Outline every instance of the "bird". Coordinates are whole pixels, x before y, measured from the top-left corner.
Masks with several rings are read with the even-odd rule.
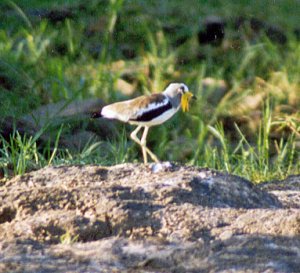
[[[114,119],[137,126],[130,134],[131,139],[138,144],[141,148],[143,156],[144,164],[148,164],[148,154],[154,162],[158,163],[160,162],[156,155],[147,147],[147,137],[150,127],[159,125],[170,119],[181,107],[184,113],[185,112],[189,111],[189,105],[191,98],[195,98],[192,92],[190,92],[188,87],[183,83],[170,83],[162,93],[154,93],[150,95],[145,95],[132,99],[113,103],[105,106],[99,111],[93,113],[91,118],[98,118],[100,117],[108,119]],[[143,127],[144,129],[141,139],[136,136]]]

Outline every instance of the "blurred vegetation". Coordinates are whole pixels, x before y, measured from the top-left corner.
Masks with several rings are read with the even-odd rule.
[[[26,128],[26,123],[20,126],[20,120],[25,117],[34,116],[32,111],[43,106],[65,101],[62,110],[74,101],[95,98],[100,98],[107,103],[161,91],[171,82],[185,82],[198,98],[188,114],[180,113],[163,125],[151,129],[148,141],[151,148],[161,159],[214,168],[243,176],[257,182],[270,179],[278,179],[300,172],[300,33],[299,23],[300,5],[298,0],[227,1],[184,1],[68,0],[17,0],[0,3],[0,118],[0,176],[8,177],[39,168],[49,164],[111,164],[142,160],[138,147],[127,140],[132,126],[113,123],[117,130],[100,137],[95,127],[97,122],[81,117],[79,124],[73,125],[68,121],[50,118],[37,130],[33,131]],[[224,23],[225,38],[218,43],[199,43],[199,34],[211,19]],[[73,140],[75,130],[95,132],[85,143],[75,149],[62,144]],[[45,140],[45,135],[52,136]]]

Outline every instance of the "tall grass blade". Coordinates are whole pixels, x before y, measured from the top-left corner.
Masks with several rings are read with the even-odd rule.
[[[24,21],[28,27],[32,29],[32,25],[28,17],[27,16],[19,6],[14,2],[10,0],[7,0],[8,4],[17,12]]]

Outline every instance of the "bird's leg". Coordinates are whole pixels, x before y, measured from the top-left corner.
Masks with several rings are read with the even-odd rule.
[[[141,141],[137,136],[138,131],[139,132],[142,127],[142,125],[139,125],[131,134],[130,136],[133,141],[134,141],[141,146],[143,154],[144,160],[145,165],[147,162],[147,154],[146,157],[145,159],[144,148],[141,142]]]
[[[132,140],[141,146],[143,153],[144,158],[144,162],[145,164],[147,163],[147,159],[145,161],[144,150],[149,154],[153,161],[157,162],[158,163],[159,161],[155,155],[146,147],[146,138],[148,133],[149,127],[145,127],[145,129],[142,138],[144,143],[143,145],[141,141],[137,136],[137,134],[143,126],[141,125],[139,125],[131,134],[130,136]],[[145,156],[147,157],[147,155]]]
[[[139,132],[142,127],[142,125],[139,125],[131,134],[130,136],[132,140],[141,146],[142,146],[141,143],[140,139],[137,137],[137,133]]]
[[[148,133],[149,127],[145,126],[143,134],[141,140],[142,152],[143,154],[144,164],[147,164],[148,162],[147,156],[146,145],[146,138]]]
[[[149,148],[147,148],[146,144],[146,140],[149,129],[148,125],[147,127],[146,125],[141,139],[141,141],[142,149],[144,158],[144,162],[146,165],[147,161],[147,153],[149,154],[153,161],[155,161],[157,163],[159,162],[158,158],[153,154],[155,153],[151,152]]]

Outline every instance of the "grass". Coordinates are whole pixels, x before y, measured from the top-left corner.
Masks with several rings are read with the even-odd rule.
[[[19,131],[18,121],[39,107],[64,100],[67,107],[72,101],[100,97],[107,103],[161,90],[171,81],[185,82],[196,95],[198,99],[188,114],[179,113],[164,125],[151,129],[148,142],[154,152],[163,160],[170,160],[230,172],[257,182],[273,179],[281,179],[292,174],[300,173],[300,106],[300,44],[295,32],[298,27],[298,16],[300,12],[299,1],[255,1],[251,5],[246,1],[187,1],[183,2],[110,0],[104,1],[92,0],[87,4],[83,1],[32,1],[15,0],[0,3],[0,14],[3,19],[0,23],[0,121],[0,168],[6,178],[49,165],[66,164],[100,164],[109,165],[126,162],[141,161],[140,150],[127,138],[132,127],[118,124],[114,134],[109,138],[90,137],[82,147],[71,148],[64,144],[67,139],[71,140],[76,130],[100,133],[89,119],[73,121],[62,119],[51,119],[33,132],[24,127]],[[199,45],[197,38],[198,25],[207,15],[219,15],[226,19],[226,38],[220,46]],[[237,16],[261,20],[265,24],[282,30],[287,39],[286,43],[282,44],[270,39],[263,32],[258,34],[246,25],[238,30],[234,26]],[[120,79],[135,90],[134,94],[128,95],[121,90]],[[50,15],[66,11],[65,17],[59,20]],[[202,83],[211,77],[215,85],[206,86]],[[225,82],[225,89],[218,83],[221,79]],[[16,126],[8,126],[8,120]],[[11,128],[9,134],[5,131],[7,127]]]

